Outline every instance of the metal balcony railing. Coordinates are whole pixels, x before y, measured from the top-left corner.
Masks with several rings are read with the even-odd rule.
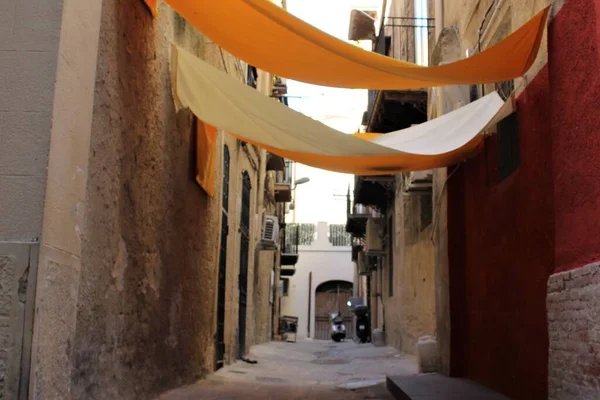
[[[334,246],[351,246],[351,235],[346,232],[346,226],[342,224],[330,224],[329,227],[329,239],[330,243]]]
[[[374,52],[393,58],[421,65],[428,65],[429,57],[429,42],[430,36],[434,31],[435,27],[433,18],[393,17],[386,17],[379,34],[375,41]],[[366,119],[368,120],[372,114],[376,99],[379,91],[375,90],[368,90],[368,105]]]
[[[315,224],[305,223],[291,223],[286,225],[285,230],[285,234],[284,243],[283,247],[287,249],[289,245],[290,246],[296,246],[301,245],[308,246],[313,243],[316,230]],[[292,249],[294,247],[289,247]]]

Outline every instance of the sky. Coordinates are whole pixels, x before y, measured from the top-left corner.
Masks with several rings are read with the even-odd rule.
[[[349,186],[353,185],[354,179],[353,175],[335,173],[310,167],[296,163],[296,180],[308,176],[310,182],[297,186],[295,193],[295,210],[286,217],[287,222],[301,222],[312,223],[324,221],[334,224],[346,223],[346,194]],[[288,80],[289,106],[294,109],[333,128],[346,133],[353,133],[358,131],[367,103],[367,90],[361,90],[332,88],[313,85]],[[287,8],[289,12],[318,28],[342,40],[347,40],[351,9],[360,6],[376,9],[382,0],[287,0]]]

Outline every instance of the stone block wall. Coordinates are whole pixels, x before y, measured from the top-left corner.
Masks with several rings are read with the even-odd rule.
[[[548,284],[547,302],[549,342],[549,394],[548,398],[552,400],[593,399],[600,399],[600,263],[594,263],[579,269],[555,274],[550,277]]]
[[[402,193],[403,189],[401,182],[402,177],[398,175],[396,179],[396,192],[393,216],[393,272],[390,276],[390,266],[387,260],[383,269],[383,286],[381,290],[385,304],[385,326],[386,344],[397,348],[406,353],[417,355],[417,342],[421,336],[434,335],[436,318],[435,309],[435,291],[434,248],[431,239],[433,224],[431,213],[432,207],[432,193],[408,195]],[[393,281],[390,293],[390,277]]]

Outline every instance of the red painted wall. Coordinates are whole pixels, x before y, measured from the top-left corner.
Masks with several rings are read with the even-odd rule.
[[[515,399],[547,399],[547,381],[548,338],[545,301],[547,278],[556,270],[575,268],[600,259],[600,54],[598,50],[600,39],[600,0],[569,0],[549,26],[549,60],[547,65],[527,87],[518,100],[518,113],[521,162],[519,169],[503,182],[496,183],[497,153],[495,138],[487,139],[484,152],[461,166],[448,182],[450,285],[452,330],[452,375],[469,377]]]
[[[547,399],[547,353],[548,343],[545,300],[547,280],[553,267],[553,247],[552,158],[550,135],[548,71],[543,69],[519,98],[517,103],[521,160],[520,168],[501,183],[497,183],[497,147],[494,139],[487,140],[485,151],[461,167],[449,182],[449,236],[451,285],[452,349],[453,374],[468,377],[515,399]],[[462,220],[453,215],[456,207],[463,216]]]
[[[553,157],[555,167],[554,194],[555,200],[556,270],[566,270],[580,267],[600,259],[600,50],[600,0],[569,0],[560,11],[549,32],[549,68],[552,91],[551,115],[552,119]]]

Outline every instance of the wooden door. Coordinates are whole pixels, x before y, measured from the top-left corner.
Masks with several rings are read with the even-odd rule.
[[[352,314],[347,304],[348,300],[352,297],[352,283],[343,281],[331,281],[320,285],[317,289],[315,295],[315,330],[314,339],[327,340],[331,339],[330,334],[330,312],[341,312],[346,329],[347,338],[350,339],[353,337],[352,326]]]

